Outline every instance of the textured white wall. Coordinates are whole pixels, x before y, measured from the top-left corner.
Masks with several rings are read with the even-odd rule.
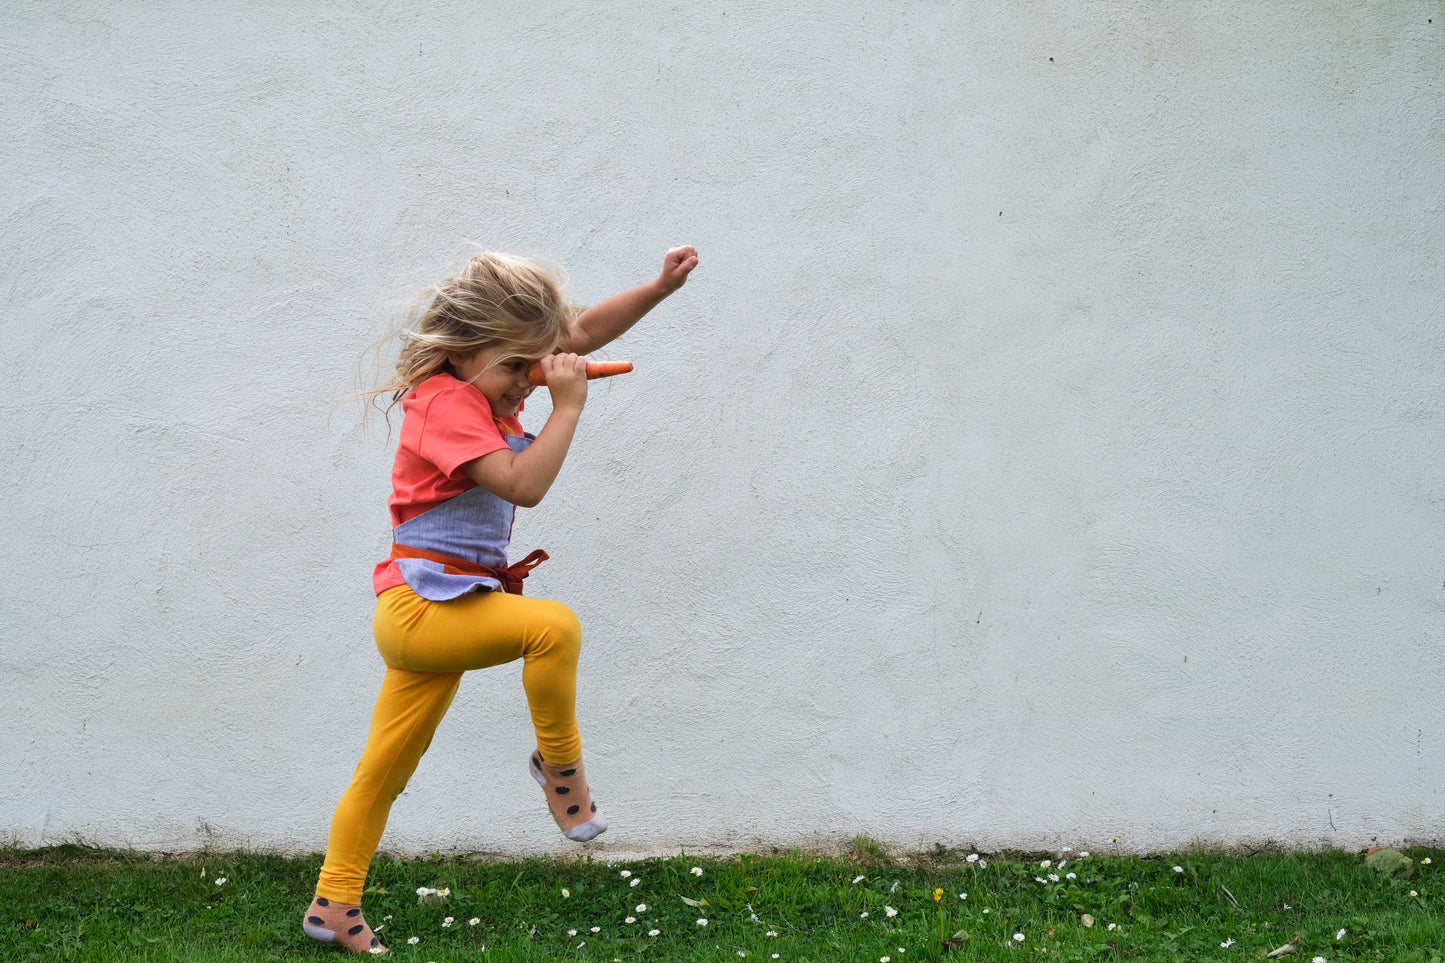
[[[587,301],[650,277],[667,245],[695,242],[704,264],[685,290],[612,351],[639,369],[593,393],[574,454],[542,508],[519,518],[515,546],[552,551],[528,591],[569,601],[586,627],[581,709],[592,784],[614,819],[602,851],[814,842],[865,833],[900,845],[1041,846],[1117,839],[1128,849],[1264,839],[1300,844],[1442,838],[1445,726],[1442,372],[1445,368],[1445,6],[1425,2],[910,3],[514,4],[83,3],[10,1],[0,13],[0,445],[5,514],[0,630],[0,835],[28,845],[73,838],[145,848],[235,844],[316,851],[359,751],[381,667],[370,639],[370,568],[388,544],[386,430],[362,431],[354,404],[327,418],[398,302],[465,256],[465,241],[556,257]],[[530,739],[516,666],[472,674],[394,816],[383,847],[536,851],[561,844],[522,765]]]

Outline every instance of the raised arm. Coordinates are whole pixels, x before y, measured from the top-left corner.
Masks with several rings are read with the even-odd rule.
[[[662,271],[657,278],[613,296],[583,311],[573,323],[570,335],[558,348],[559,352],[587,354],[611,342],[629,329],[654,307],[684,284],[688,275],[699,263],[695,247],[686,245],[669,250],[666,254]]]

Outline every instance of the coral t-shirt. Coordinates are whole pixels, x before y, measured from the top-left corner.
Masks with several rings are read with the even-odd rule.
[[[506,435],[525,435],[516,417],[495,418],[484,394],[476,387],[444,373],[427,378],[402,400],[403,420],[393,466],[392,493],[388,502],[393,527],[403,524],[445,502],[478,487],[460,466],[494,451],[513,448],[506,439]],[[394,559],[379,563],[373,576],[377,593],[406,581]],[[485,534],[489,537],[508,538],[511,531]]]

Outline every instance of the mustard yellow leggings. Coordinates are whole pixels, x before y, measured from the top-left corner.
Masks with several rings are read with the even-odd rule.
[[[454,697],[464,671],[524,659],[522,679],[541,755],[549,761],[568,762],[581,758],[581,741],[575,714],[576,675],[581,639],[580,625],[574,613],[562,603],[500,592],[472,593],[446,602],[424,600],[404,585],[387,590],[379,597],[373,624],[377,646],[387,666],[361,759],[335,810],[316,895],[343,903],[360,904],[368,867],[378,845],[393,801],[406,785]]]

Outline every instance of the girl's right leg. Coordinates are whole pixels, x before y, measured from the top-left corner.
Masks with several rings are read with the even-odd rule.
[[[581,740],[575,713],[577,667],[581,644],[581,629],[575,614],[564,604],[545,599],[496,592],[468,595],[443,603],[426,602],[403,585],[385,592],[379,599],[375,624],[378,646],[389,665],[430,673],[480,668],[523,659],[522,680],[539,748],[528,761],[529,773],[542,785],[553,818],[567,838],[583,842],[606,830],[606,819],[590,799],[581,758]]]

